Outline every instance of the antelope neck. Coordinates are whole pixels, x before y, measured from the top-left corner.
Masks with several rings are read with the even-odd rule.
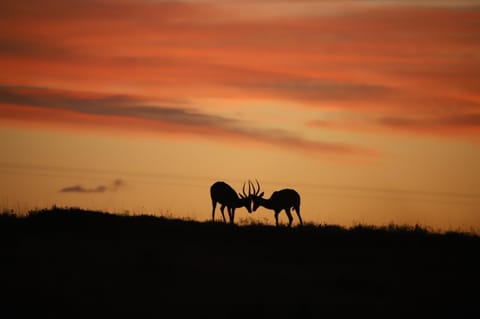
[[[244,205],[243,201],[245,200],[239,197],[236,202],[235,204],[237,205],[234,205],[238,208],[243,206]]]
[[[259,200],[260,205],[268,209],[269,209],[273,208],[271,207],[271,203],[269,199],[267,199],[260,197]]]

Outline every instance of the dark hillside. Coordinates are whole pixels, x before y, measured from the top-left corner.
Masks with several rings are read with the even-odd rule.
[[[350,229],[334,226],[308,226],[290,229],[261,225],[237,226],[143,216],[122,216],[84,210],[55,208],[30,213],[26,218],[3,214],[0,218],[1,255],[3,271],[1,307],[7,318],[18,316],[62,318],[175,317],[208,318],[244,318],[248,317],[309,318],[368,315],[392,318],[410,316],[479,317],[478,292],[480,285],[480,237],[461,233],[431,233],[421,228],[398,227],[378,228],[361,226]]]

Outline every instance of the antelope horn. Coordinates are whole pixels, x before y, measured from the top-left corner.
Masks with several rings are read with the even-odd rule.
[[[259,183],[257,179],[255,179],[255,180],[257,184],[258,188],[255,194],[255,195],[259,195],[258,194],[260,191],[260,187]]]
[[[245,181],[242,188],[242,193],[244,197],[248,197],[247,196],[245,193]]]
[[[252,181],[248,180],[249,184],[249,190],[248,194],[250,194],[247,196],[251,196],[252,195],[251,190],[251,182]]]

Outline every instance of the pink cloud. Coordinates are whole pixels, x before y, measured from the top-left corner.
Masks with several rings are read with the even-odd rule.
[[[479,9],[472,6],[432,6],[410,2],[408,6],[394,2],[369,2],[368,6],[349,3],[326,14],[315,14],[305,11],[306,5],[275,1],[282,4],[282,15],[251,14],[247,20],[243,14],[253,3],[228,6],[214,2],[125,1],[95,0],[66,2],[58,0],[37,1],[27,0],[0,3],[0,83],[64,88],[70,94],[77,91],[105,91],[109,97],[120,92],[126,96],[149,96],[156,100],[193,100],[200,98],[244,99],[293,102],[299,107],[344,112],[346,123],[351,116],[358,116],[370,119],[360,123],[345,125],[333,122],[323,127],[342,129],[367,126],[381,128],[394,132],[424,128],[430,135],[464,137],[459,132],[475,133],[477,129],[458,124],[458,119],[477,114],[480,106],[480,40]],[[296,142],[270,134],[264,134],[263,142],[290,145],[298,144],[307,149],[330,149],[324,145]],[[137,120],[159,122],[146,116],[142,118],[116,114],[83,113],[78,110],[61,110],[92,117],[114,116]],[[160,127],[188,127],[192,130],[208,132],[212,126],[196,126],[191,123],[164,121]],[[249,132],[236,130],[231,127],[215,127],[216,134],[249,136]],[[396,126],[378,119],[401,119]],[[198,106],[198,117],[205,116],[202,107]],[[184,120],[193,114],[176,114]],[[287,6],[296,14],[288,14]],[[41,105],[43,111],[51,106]]]

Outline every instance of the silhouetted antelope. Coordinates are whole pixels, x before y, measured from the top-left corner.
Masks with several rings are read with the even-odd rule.
[[[258,187],[256,190],[254,185],[249,180],[249,186],[252,185],[254,194],[251,196],[253,203],[253,211],[256,211],[259,206],[262,206],[268,209],[274,210],[275,216],[276,226],[278,226],[278,215],[284,209],[286,213],[289,220],[288,227],[290,227],[292,223],[293,219],[292,215],[290,211],[292,207],[297,214],[300,224],[303,225],[302,219],[300,213],[300,195],[295,190],[291,189],[284,189],[277,191],[273,192],[270,198],[268,199],[263,198],[264,192],[259,193],[260,191],[260,186],[257,180],[256,181]]]
[[[234,224],[234,219],[235,209],[238,208],[243,207],[247,208],[248,212],[251,213],[251,196],[250,183],[249,186],[249,195],[245,195],[245,182],[242,188],[242,194],[239,193],[238,196],[234,189],[223,181],[218,181],[211,186],[210,191],[212,202],[212,221],[216,220],[215,219],[215,211],[217,202],[221,204],[221,211],[224,222],[227,223],[224,214],[224,208],[227,207],[230,221],[230,223]]]

